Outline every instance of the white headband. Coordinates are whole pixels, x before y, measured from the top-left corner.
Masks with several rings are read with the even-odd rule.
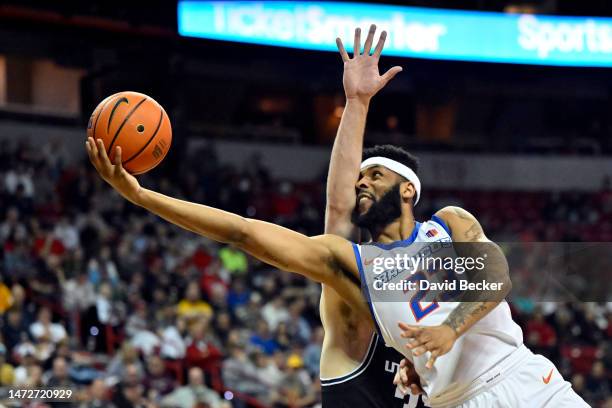
[[[388,158],[376,156],[377,157],[371,157],[362,162],[360,168],[361,172],[367,168],[377,165],[383,166],[392,171],[404,177],[414,185],[416,191],[415,206],[418,202],[420,197],[421,187],[421,181],[413,170],[403,164]]]

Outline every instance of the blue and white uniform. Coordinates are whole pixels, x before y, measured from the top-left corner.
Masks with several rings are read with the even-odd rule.
[[[393,347],[412,361],[421,379],[421,384],[432,407],[545,406],[543,398],[555,398],[555,406],[587,406],[571,389],[569,383],[565,382],[550,361],[541,356],[536,356],[523,345],[522,329],[512,320],[510,309],[506,302],[501,303],[460,337],[448,353],[438,357],[432,369],[424,368],[430,353],[415,357],[405,346],[408,339],[402,338],[398,322],[416,325],[430,326],[442,324],[459,303],[452,301],[453,293],[448,293],[448,297],[432,299],[427,298],[428,291],[419,289],[419,280],[434,282],[448,281],[451,276],[445,271],[428,268],[418,268],[418,261],[409,267],[405,264],[384,263],[390,259],[419,259],[438,251],[445,256],[456,256],[452,244],[451,232],[441,218],[434,216],[430,221],[417,223],[409,239],[388,244],[371,243],[353,246],[364,292],[378,330],[388,346]],[[502,394],[500,384],[507,386],[512,383],[511,375],[522,375],[520,382],[531,375],[535,391],[529,393],[525,386],[511,391],[518,404],[497,405],[496,401],[507,397],[491,394],[495,388]],[[550,381],[545,384],[540,377],[548,374],[553,369],[556,383]],[[415,282],[416,287],[411,290],[403,285],[402,281]],[[400,290],[383,287],[383,283],[397,284]],[[520,372],[522,366],[530,366],[532,370],[528,373]],[[564,404],[560,398],[566,398],[574,405]],[[532,399],[525,403],[519,398],[528,396]]]

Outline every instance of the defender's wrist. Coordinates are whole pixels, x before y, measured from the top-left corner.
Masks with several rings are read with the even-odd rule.
[[[369,108],[371,97],[355,96],[351,96],[353,97],[347,97],[346,100],[346,108],[350,105],[362,108],[366,110]]]

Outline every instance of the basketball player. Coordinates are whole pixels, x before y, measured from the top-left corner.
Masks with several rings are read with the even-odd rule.
[[[412,353],[402,360],[394,382],[403,393],[417,394],[420,390],[412,362],[421,370],[431,406],[493,407],[498,406],[588,406],[563,379],[552,363],[542,356],[536,356],[523,346],[521,329],[513,322],[506,302],[500,302],[511,289],[505,259],[499,252],[496,260],[489,258],[492,266],[488,279],[497,279],[508,287],[496,297],[482,290],[480,299],[472,293],[462,297],[463,302],[431,303],[423,308],[420,302],[410,302],[412,316],[395,303],[383,300],[371,302],[372,313],[387,343],[399,350],[404,346]],[[351,181],[358,177],[367,178],[368,169],[386,168],[394,171],[413,183],[416,190],[414,205],[420,196],[420,182],[416,173],[418,161],[405,152],[390,146],[378,147],[367,151],[360,166],[363,130],[362,126],[357,133],[362,138],[352,140],[359,145],[347,143],[341,147],[342,128],[334,145],[328,180],[328,193],[326,230],[359,242],[359,226],[375,232],[398,218],[400,204],[396,202],[396,213],[392,209],[392,199],[398,194],[385,194],[371,205],[365,214],[361,214],[360,206],[371,199],[365,187],[357,196],[358,216],[351,218],[356,194]],[[469,213],[459,208],[448,207],[440,211],[428,222],[418,227],[418,221],[404,246],[409,247],[410,241],[442,241],[448,238],[457,241],[475,242],[461,248],[462,252],[477,256],[479,251],[496,250],[490,245],[480,245],[475,243],[488,241],[478,222]],[[362,255],[366,254],[363,259],[381,256],[381,246],[376,244],[355,246],[363,286],[368,299],[376,276],[371,264],[361,261]],[[363,57],[356,54],[350,60],[339,38],[337,43],[345,65],[345,90],[348,67]],[[412,324],[399,323],[397,328],[385,327],[393,315],[399,321],[412,317]],[[438,374],[431,372],[437,357],[443,355]],[[334,213],[334,229],[330,228],[330,217]],[[355,31],[355,44],[359,43],[359,30]],[[368,94],[362,110],[367,111]],[[339,185],[342,175],[345,186]],[[409,255],[418,252],[418,246]],[[530,386],[523,384],[528,378]],[[386,209],[383,204],[388,197]],[[402,276],[410,281],[411,276]]]
[[[572,390],[549,361],[533,354],[523,346],[521,329],[512,321],[508,306],[503,300],[509,289],[507,265],[499,248],[487,245],[484,253],[477,244],[489,242],[476,219],[465,210],[450,206],[439,211],[428,221],[421,223],[414,220],[413,209],[421,196],[421,184],[417,174],[417,160],[411,155],[398,147],[384,146],[365,151],[356,186],[354,224],[368,230],[373,243],[358,245],[336,235],[309,237],[274,224],[246,218],[218,209],[169,197],[142,187],[121,165],[121,147],[115,146],[114,164],[109,160],[103,141],[88,138],[86,146],[90,160],[102,178],[126,199],[185,229],[217,241],[230,244],[279,269],[297,273],[327,285],[345,300],[357,320],[371,321],[388,344],[412,361],[432,407],[544,406],[573,407],[587,406]],[[470,302],[431,302],[425,306],[415,299],[420,291],[408,290],[403,293],[406,302],[364,302],[358,284],[362,285],[368,299],[374,297],[372,289],[384,276],[391,283],[408,281],[426,270],[411,275],[408,269],[394,268],[376,272],[377,259],[387,260],[404,255],[412,259],[420,248],[452,242],[472,242],[470,257],[489,257],[479,275],[490,282],[500,282],[505,289],[483,293],[471,293]],[[405,347],[404,332],[409,334],[410,350]],[[411,325],[398,326],[400,320],[409,320]],[[338,43],[345,62],[349,58]],[[409,309],[415,317],[410,321]]]
[[[384,344],[384,340],[375,333],[371,319],[363,319],[330,285],[322,284],[322,293],[320,301],[320,314],[325,333],[321,356],[320,370],[322,391],[322,404],[324,408],[410,408],[425,406],[419,400],[416,376],[413,370],[403,375],[412,377],[414,393],[400,391],[404,384],[393,385],[394,374],[402,359],[402,354]],[[371,98],[391,80],[402,68],[395,66],[381,76],[378,70],[378,61],[384,46],[387,33],[383,31],[371,56],[370,51],[374,41],[376,26],[371,25],[361,53],[361,33],[359,29],[355,31],[353,59],[343,59],[344,67],[343,85],[345,90],[346,103],[333,147],[327,183],[325,233],[337,235],[349,239],[356,239],[356,228],[351,221],[356,199],[354,181],[358,178],[367,111]],[[337,45],[344,56],[342,42],[338,40]],[[407,371],[410,367],[409,362],[404,362]]]

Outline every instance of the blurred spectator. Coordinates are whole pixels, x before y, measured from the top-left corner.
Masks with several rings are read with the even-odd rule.
[[[200,279],[200,285],[206,297],[213,302],[213,307],[215,302],[221,304],[225,303],[228,290],[228,280],[231,278],[227,270],[222,267],[220,260],[214,259],[202,275]]]
[[[86,402],[80,405],[80,408],[116,408],[116,405],[110,402],[109,398],[110,394],[108,388],[105,383],[102,379],[95,379],[88,388],[87,392],[85,393],[86,397]]]
[[[113,309],[113,301],[112,297],[113,295],[112,290],[113,292],[112,286],[107,282],[102,282],[99,287],[95,305],[96,305],[97,318],[100,323],[105,324],[111,324],[114,316]]]
[[[270,331],[268,324],[265,320],[261,319],[257,323],[255,332],[250,339],[250,343],[255,346],[268,355],[272,355],[280,348],[278,343]]]
[[[71,251],[76,250],[79,245],[79,234],[73,220],[70,220],[67,216],[63,216],[57,223],[53,232],[54,237],[60,240],[66,250]]]
[[[284,407],[306,407],[312,404],[316,401],[316,395],[313,389],[313,385],[309,376],[303,368],[303,360],[298,354],[293,354],[288,357],[287,364],[288,371],[283,381],[279,392],[280,396],[278,405]]]
[[[125,326],[125,331],[132,344],[145,356],[148,356],[159,351],[161,344],[161,339],[155,332],[151,330],[151,326],[146,303],[143,301],[139,301],[135,307],[135,313],[130,315]]]
[[[267,402],[268,394],[269,384],[265,382],[265,378],[261,377],[254,363],[250,360],[243,346],[238,345],[229,347],[229,358],[223,361],[222,370],[223,382],[229,389],[243,393],[260,399]]]
[[[19,343],[26,341],[30,338],[29,325],[23,320],[23,313],[20,309],[11,308],[5,316],[6,318],[5,323],[2,328],[2,334],[5,341],[5,345],[12,351]]]
[[[584,376],[581,374],[574,374],[571,378],[571,383],[573,388],[575,392],[582,396],[586,397],[587,393]]]
[[[249,300],[251,292],[247,289],[244,280],[240,278],[237,278],[232,281],[231,289],[228,294],[227,302],[228,306],[232,309],[245,305]]]
[[[278,296],[265,304],[261,311],[262,315],[266,321],[268,325],[270,330],[275,330],[280,322],[285,322],[289,320],[290,316],[288,311],[285,305],[285,300],[280,296]]]
[[[34,194],[34,185],[32,181],[32,171],[21,163],[14,169],[10,169],[5,176],[5,185],[6,191],[10,194],[16,194],[17,190],[21,187],[24,197],[32,197]]]
[[[275,334],[275,340],[280,350],[285,350],[289,349],[294,342],[292,336],[289,331],[288,322],[282,322],[278,324]]]
[[[12,365],[8,363],[6,358],[7,350],[4,344],[0,343],[0,388],[10,386],[14,383],[15,379],[14,369]]]
[[[74,312],[83,312],[96,303],[96,294],[93,284],[88,279],[87,272],[83,271],[78,273],[75,277],[69,279],[62,282],[62,286],[64,294],[63,299],[63,304],[65,309]]]
[[[14,301],[11,291],[8,287],[2,280],[2,276],[0,274],[0,315],[4,314],[12,305]]]
[[[53,360],[52,370],[46,381],[46,385],[49,387],[58,388],[69,389],[73,390],[75,388],[74,383],[69,377],[69,368],[68,363],[64,357],[58,357]]]
[[[144,395],[144,387],[139,383],[121,383],[116,389],[111,403],[118,408],[123,408],[144,407],[148,406],[149,402]]]
[[[191,367],[188,372],[188,381],[187,385],[178,388],[163,398],[160,404],[162,408],[192,408],[202,403],[211,408],[231,408],[230,403],[222,400],[217,393],[205,386],[203,371],[198,367]]]
[[[21,363],[14,371],[14,385],[28,387],[38,385],[42,386],[42,369],[35,357],[35,349],[32,347],[23,351],[21,355]]]
[[[541,311],[537,308],[532,318],[528,323],[524,335],[527,345],[536,353],[541,353],[547,356],[550,356],[553,349],[556,345],[556,334],[552,326],[545,321]]]
[[[139,359],[138,351],[129,341],[124,341],[118,353],[110,361],[107,366],[105,375],[115,381],[115,382],[126,376],[127,366],[135,368],[139,376],[144,375],[144,368]]]
[[[41,307],[38,313],[38,319],[30,327],[30,332],[35,340],[39,340],[45,338],[54,343],[58,343],[59,342],[67,337],[67,333],[65,329],[61,324],[52,322],[51,319],[52,315],[50,309],[46,307]]]
[[[265,379],[266,383],[273,389],[278,389],[285,377],[285,373],[281,371],[275,362],[274,358],[260,351],[254,351],[253,358],[259,378]]]
[[[586,389],[589,395],[589,399],[593,401],[602,402],[610,395],[610,389],[609,378],[607,377],[605,367],[602,361],[595,361],[589,374],[586,380]]]
[[[170,359],[181,359],[185,356],[187,345],[181,332],[181,327],[186,327],[186,324],[183,318],[176,319],[176,312],[174,308],[168,307],[166,311],[165,323],[163,327],[159,328],[157,333],[161,340],[161,344],[160,353],[162,357]],[[171,323],[173,322],[177,322],[176,326]]]
[[[11,286],[13,303],[12,309],[18,309],[21,311],[23,318],[25,324],[30,325],[34,320],[35,314],[35,304],[32,302],[28,302],[26,298],[26,294],[23,286],[17,283],[16,283]]]
[[[146,368],[147,368],[143,383],[145,387],[148,399],[154,401],[158,401],[163,396],[171,392],[175,385],[175,381],[166,373],[166,368],[163,360],[158,355],[152,355],[147,358]]]
[[[238,321],[244,325],[251,324],[256,321],[261,316],[262,300],[262,295],[258,292],[253,292],[249,298],[249,301],[246,305],[237,307],[234,311],[234,313]]]
[[[308,322],[303,316],[306,304],[304,300],[299,298],[290,304],[289,309],[289,314],[290,318],[287,322],[288,327],[288,331],[292,337],[303,344],[306,344],[310,340],[311,332],[310,324]]]
[[[212,309],[210,305],[201,299],[201,295],[199,286],[197,282],[190,282],[187,287],[185,294],[185,298],[178,303],[177,312],[179,316],[190,317],[204,316],[208,317],[212,316]]]
[[[320,360],[324,335],[324,329],[320,326],[313,331],[310,342],[305,349],[304,354],[304,361],[305,367],[311,375],[315,378],[319,378]]]
[[[225,246],[220,249],[218,254],[224,268],[234,275],[243,275],[247,272],[248,264],[247,258],[245,254],[241,251],[237,249],[230,246]]]
[[[231,314],[225,311],[216,314],[214,328],[215,331],[218,335],[222,342],[228,338],[229,332],[237,325],[233,323]]]
[[[210,321],[206,318],[201,318],[191,325],[190,336],[187,342],[186,359],[188,366],[198,366],[206,372],[212,372],[218,365],[222,356],[219,346],[219,342],[210,331]]]
[[[8,241],[10,242],[21,241],[26,238],[27,234],[27,230],[23,224],[20,220],[20,215],[18,209],[14,207],[10,207],[6,212],[5,220],[0,224],[0,242],[5,243]]]

